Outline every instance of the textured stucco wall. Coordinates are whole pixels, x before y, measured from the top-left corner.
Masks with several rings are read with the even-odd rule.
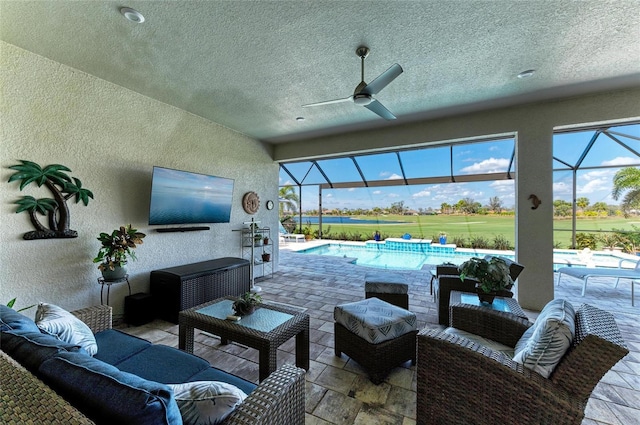
[[[100,245],[96,238],[101,231],[110,231],[129,222],[148,235],[136,252],[139,260],[128,265],[133,292],[148,291],[150,270],[226,256],[240,256],[239,232],[232,232],[252,217],[243,211],[241,204],[242,194],[251,190],[258,192],[262,206],[268,198],[277,202],[278,165],[271,159],[269,148],[252,139],[201,118],[5,43],[0,42],[1,126],[0,183],[0,303],[18,296],[17,308],[44,300],[71,309],[100,303],[99,273],[92,261]],[[234,201],[230,224],[212,224],[210,231],[179,233],[159,233],[147,225],[151,175],[153,165],[227,177],[235,180]],[[22,159],[33,161],[43,166],[56,163],[66,165],[94,195],[88,206],[70,201],[71,228],[79,232],[78,238],[26,241],[21,238],[24,233],[33,229],[26,213],[16,214],[13,202],[22,196],[51,197],[47,189],[33,185],[20,192],[18,183],[6,183],[13,171],[7,168]],[[122,313],[127,284],[112,287],[110,302],[116,314]],[[277,208],[269,212],[262,207],[255,217],[265,225],[277,228]]]

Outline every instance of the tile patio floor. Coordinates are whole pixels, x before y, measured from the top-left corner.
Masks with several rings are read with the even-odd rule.
[[[415,423],[416,393],[415,368],[408,363],[394,370],[384,383],[376,386],[369,381],[360,367],[343,354],[342,358],[335,357],[333,349],[333,307],[339,303],[356,301],[364,298],[363,281],[365,273],[371,269],[349,264],[346,259],[298,254],[281,249],[279,271],[270,279],[259,282],[264,299],[305,308],[310,316],[310,370],[306,376],[306,424],[397,424],[407,425]],[[584,425],[607,424],[640,424],[640,296],[636,302],[636,307],[631,307],[629,281],[624,281],[616,289],[610,280],[590,281],[585,298],[580,296],[582,281],[563,277],[562,286],[557,287],[556,298],[565,298],[577,305],[585,302],[614,313],[630,353],[607,374],[596,388],[587,406]],[[205,358],[213,365],[254,382],[258,379],[257,350],[234,344],[221,346],[218,338],[196,333],[195,354]],[[416,271],[402,271],[410,283],[410,310],[417,314],[419,327],[437,326],[435,306],[429,293],[430,274],[428,270]],[[153,342],[178,347],[178,326],[167,322],[157,320],[144,326],[123,329]],[[295,363],[295,345],[293,339],[279,348],[278,362]]]

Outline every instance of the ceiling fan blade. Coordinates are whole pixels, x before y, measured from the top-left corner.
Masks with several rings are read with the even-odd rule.
[[[383,118],[387,120],[395,120],[396,116],[394,115],[385,107],[377,100],[372,100],[372,102],[367,105],[364,105],[364,107],[370,110]]]
[[[384,88],[402,73],[403,71],[402,67],[396,63],[380,75],[370,83],[366,85],[361,92],[371,94],[376,94]]]
[[[340,103],[348,101],[352,101],[352,96],[350,96],[346,98],[332,100],[314,103],[310,104],[302,105],[302,107],[306,107],[319,106],[331,104]]]

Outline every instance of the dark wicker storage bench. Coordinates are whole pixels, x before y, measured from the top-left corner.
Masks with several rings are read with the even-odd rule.
[[[240,258],[226,257],[218,259],[152,271],[150,279],[150,289],[160,318],[178,324],[178,312],[225,296],[238,296],[250,290],[250,261]]]

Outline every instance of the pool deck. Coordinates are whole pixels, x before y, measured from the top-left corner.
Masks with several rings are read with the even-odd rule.
[[[296,254],[296,249],[317,246],[327,241],[288,242],[280,252],[278,269],[272,279],[260,280],[263,300],[303,308],[310,316],[310,370],[306,375],[306,425],[344,425],[348,424],[387,425],[416,425],[416,369],[408,362],[401,367],[395,368],[385,382],[377,386],[369,381],[360,366],[345,355],[339,358],[334,355],[333,342],[333,310],[336,304],[361,300],[364,296],[364,276],[371,268],[354,265],[340,257]],[[565,299],[576,305],[587,303],[611,312],[614,316],[630,352],[603,377],[590,398],[582,425],[623,425],[640,424],[640,303],[631,306],[629,281],[625,280],[615,289],[613,279],[593,278],[584,297],[580,296],[582,281],[564,276],[560,287],[554,285],[555,297]],[[215,366],[255,382],[258,378],[258,354],[256,350],[237,344],[222,345],[219,338],[197,332],[194,352]],[[428,270],[403,271],[394,272],[404,275],[409,283],[409,308],[416,314],[419,327],[437,328],[437,315],[432,296],[428,293],[431,274]],[[152,341],[178,347],[178,325],[156,320],[144,326],[126,328],[125,331]],[[295,362],[295,341],[292,339],[278,348],[278,364]],[[532,319],[537,315],[533,312],[526,312]]]

